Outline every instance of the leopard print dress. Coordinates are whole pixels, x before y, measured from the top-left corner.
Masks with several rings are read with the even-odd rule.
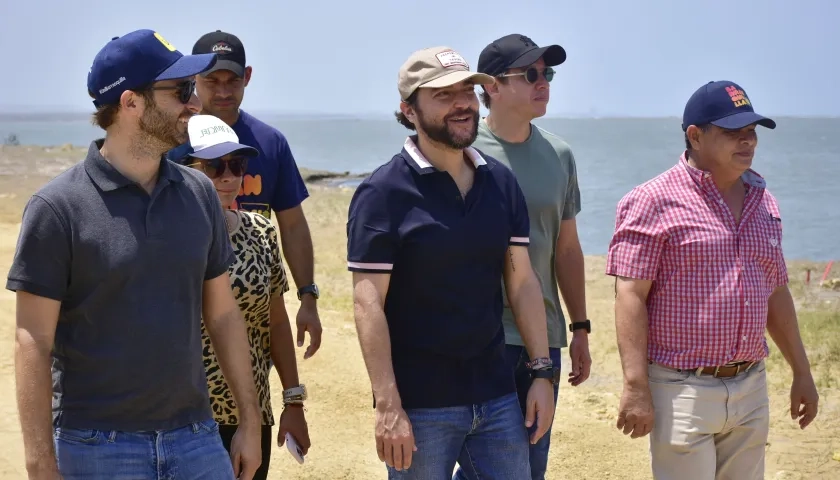
[[[289,286],[279,247],[277,229],[264,216],[246,211],[236,211],[239,218],[238,226],[230,235],[235,259],[229,270],[231,284],[235,298],[245,319],[250,347],[250,353],[261,412],[263,425],[275,425],[270,401],[269,376],[273,365],[270,355],[270,306],[272,299],[289,291]],[[203,356],[213,417],[221,425],[239,425],[238,410],[231,391],[224,377],[205,327],[202,321]]]

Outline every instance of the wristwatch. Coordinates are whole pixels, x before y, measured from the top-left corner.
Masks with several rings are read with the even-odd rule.
[[[312,284],[299,288],[297,292],[297,296],[298,300],[301,300],[304,294],[312,294],[316,301],[319,297],[319,291],[317,286],[314,282]]]
[[[553,384],[557,384],[557,378],[556,371],[560,369],[551,368],[545,368],[530,370],[530,375],[533,380],[539,378],[543,378],[549,380]]]
[[[283,404],[302,404],[308,397],[306,388],[304,384],[300,384],[300,385],[287,389],[283,391]]]
[[[573,331],[581,329],[585,329],[587,333],[591,333],[591,328],[590,319],[589,321],[588,319],[583,322],[574,322],[569,325],[569,330],[573,332]]]

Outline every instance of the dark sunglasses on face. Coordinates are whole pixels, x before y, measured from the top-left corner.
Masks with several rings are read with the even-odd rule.
[[[538,80],[541,73],[547,82],[551,82],[555,74],[555,70],[551,67],[547,67],[541,72],[535,67],[529,67],[526,71],[501,75],[501,77],[505,77],[524,76],[526,81],[530,84],[535,84]]]
[[[159,86],[151,87],[151,90],[175,90],[181,103],[186,104],[189,102],[195,89],[195,80],[186,80],[188,81],[181,82],[173,86]]]
[[[197,162],[186,165],[203,171],[209,178],[214,179],[218,178],[223,175],[226,168],[229,169],[232,175],[238,177],[244,176],[248,162],[248,158],[243,156],[233,157],[229,160],[222,160],[221,158],[209,159],[202,159],[192,158]]]

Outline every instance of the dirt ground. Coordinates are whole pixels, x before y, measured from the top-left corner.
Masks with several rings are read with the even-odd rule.
[[[304,361],[299,348],[298,359],[301,378],[311,392],[306,411],[313,445],[304,465],[298,465],[285,449],[273,448],[271,463],[272,478],[324,480],[386,478],[385,466],[378,460],[373,443],[373,414],[368,380],[355,333],[350,292],[350,276],[345,267],[345,222],[350,190],[311,185],[311,197],[304,205],[314,238],[316,257],[316,279],[322,291],[319,309],[324,329],[323,346],[314,358]],[[562,384],[553,430],[548,479],[649,479],[648,438],[632,440],[614,429],[621,382],[613,321],[612,281],[604,275],[604,258],[587,256],[587,287],[588,313],[593,322],[591,352],[594,362],[591,379],[579,387]],[[767,448],[766,479],[840,479],[840,390],[838,386],[840,355],[819,345],[808,345],[826,365],[821,366],[821,412],[813,425],[801,432],[789,418],[787,392],[791,374],[779,358],[768,367],[772,404],[771,433]],[[79,150],[55,151],[0,147],[0,277],[4,284],[17,239],[22,207],[32,192],[56,172],[48,169],[41,175],[5,175],[8,166],[28,160],[37,165],[67,165],[81,159]],[[15,294],[2,288],[0,295],[0,398],[0,479],[24,479],[23,449],[15,399],[14,357]],[[281,390],[279,378],[272,376],[272,393],[276,408],[280,407]],[[820,301],[820,308],[839,311],[838,301],[832,296]],[[299,302],[293,297],[286,299],[291,318],[297,313]],[[801,264],[790,275],[800,283],[804,275]]]

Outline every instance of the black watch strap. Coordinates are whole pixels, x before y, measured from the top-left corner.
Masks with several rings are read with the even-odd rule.
[[[591,333],[591,325],[589,320],[588,319],[583,322],[574,322],[570,324],[569,329],[569,330],[573,332],[573,331],[582,329],[586,330],[587,333]]]
[[[312,283],[312,284],[304,286],[298,289],[297,294],[298,300],[301,300],[304,294],[312,294],[315,299],[319,299],[319,292],[316,284]]]
[[[530,370],[530,374],[532,379],[542,378],[547,379],[553,384],[556,382],[555,373],[556,368],[541,368],[543,369]]]

